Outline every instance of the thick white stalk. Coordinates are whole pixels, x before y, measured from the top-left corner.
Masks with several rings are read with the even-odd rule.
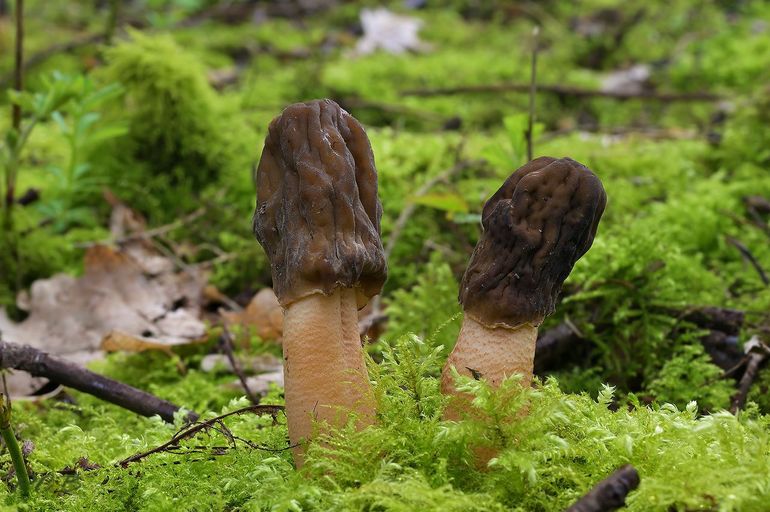
[[[490,328],[466,314],[455,346],[446,363],[442,373],[442,391],[446,394],[457,395],[457,399],[452,401],[446,412],[447,419],[458,419],[465,412],[469,412],[469,397],[460,395],[456,391],[451,369],[454,367],[460,374],[485,379],[494,386],[498,386],[504,378],[517,373],[522,375],[521,386],[529,386],[532,378],[538,327],[526,323],[514,328],[500,327]]]
[[[332,295],[314,294],[294,302],[285,308],[283,335],[284,374],[286,410],[290,441],[294,445],[300,445],[293,450],[297,467],[302,466],[304,450],[300,443],[312,437],[315,420],[322,428],[323,422],[336,427],[344,425],[351,410],[356,413],[359,428],[372,423],[374,416],[374,400],[366,368],[358,327],[357,305],[355,289],[336,289]]]

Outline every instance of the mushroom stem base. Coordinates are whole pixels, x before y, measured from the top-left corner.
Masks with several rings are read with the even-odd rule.
[[[456,392],[452,370],[453,366],[462,375],[486,379],[495,387],[499,385],[505,377],[518,373],[522,375],[521,386],[528,387],[532,379],[535,349],[538,328],[528,323],[514,328],[501,327],[491,328],[477,321],[466,314],[457,342],[444,367],[442,374],[441,389],[446,394],[456,395],[456,399],[451,401],[445,414],[448,419],[459,419],[463,413],[470,413],[470,397]]]
[[[333,427],[343,426],[348,420],[350,411],[355,412],[357,425],[360,429],[374,421],[374,400],[365,365],[358,324],[356,294],[354,289],[338,289],[331,295],[315,294],[301,299],[287,306],[284,312],[283,348],[286,413],[291,445],[299,445],[293,449],[295,461],[298,467],[302,465],[304,449],[301,444],[312,436],[316,427],[323,429],[324,422]]]

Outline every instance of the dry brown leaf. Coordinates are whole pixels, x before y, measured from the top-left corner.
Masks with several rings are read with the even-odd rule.
[[[257,293],[245,309],[241,312],[223,312],[222,316],[227,323],[231,325],[240,325],[250,329],[264,340],[272,340],[279,341],[282,335],[283,323],[283,311],[272,289],[268,288],[264,288]]]
[[[88,249],[85,256],[84,275],[78,278],[62,274],[34,282],[28,293],[20,294],[17,306],[29,312],[29,316],[19,324],[14,322],[0,309],[0,330],[5,341],[26,344],[68,358],[78,353],[101,354],[102,338],[114,331],[166,345],[187,344],[202,338],[205,334],[205,325],[200,319],[200,299],[205,277],[193,272],[176,272],[173,265],[159,260],[148,248],[131,243],[132,251],[121,251],[102,245],[96,245]],[[15,386],[22,389],[36,384],[28,383]],[[137,257],[143,253],[147,258]]]
[[[173,354],[169,345],[154,339],[140,336],[134,336],[118,331],[112,331],[105,336],[101,344],[101,349],[107,352],[115,352],[119,351],[134,352],[143,352],[149,350],[159,350],[166,353],[170,356]]]

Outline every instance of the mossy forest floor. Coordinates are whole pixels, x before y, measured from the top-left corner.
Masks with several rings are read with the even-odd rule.
[[[379,413],[377,425],[360,432],[346,428],[310,448],[304,469],[294,469],[282,416],[236,415],[170,451],[121,468],[115,462],[168,441],[181,426],[145,418],[77,392],[38,402],[14,401],[12,427],[24,447],[34,489],[30,501],[20,499],[8,451],[0,451],[0,502],[4,510],[560,511],[617,468],[629,462],[639,470],[642,485],[627,497],[628,510],[770,511],[770,366],[762,366],[738,415],[728,411],[746,365],[729,372],[727,363],[753,335],[770,344],[770,87],[770,5],[761,1],[574,2],[436,1],[387,3],[392,10],[422,20],[420,52],[353,54],[361,31],[359,11],[375,2],[283,2],[172,0],[118,2],[26,0],[26,70],[23,127],[36,123],[18,156],[17,196],[36,188],[40,199],[14,208],[12,232],[5,232],[0,250],[0,303],[14,320],[22,320],[16,294],[54,273],[81,274],[85,244],[109,238],[110,205],[103,199],[105,187],[155,228],[189,217],[164,233],[162,243],[180,264],[206,266],[210,285],[242,304],[271,281],[266,258],[250,232],[255,193],[251,176],[270,120],[291,102],[332,97],[367,127],[379,170],[383,241],[393,243],[382,307],[389,319],[377,341],[369,345]],[[481,382],[465,382],[488,421],[443,422],[437,376],[459,329],[458,281],[478,236],[480,207],[510,173],[526,161],[527,94],[520,91],[439,91],[435,89],[529,83],[534,26],[539,25],[534,155],[569,156],[589,166],[602,180],[610,200],[594,244],[567,279],[557,311],[542,327],[543,333],[566,324],[575,344],[539,369],[540,380],[531,391],[514,395],[493,392]],[[210,417],[248,405],[229,373],[203,373],[201,359],[217,349],[218,325],[210,325],[210,342],[163,353],[113,354],[90,368]],[[13,17],[7,12],[0,17],[0,80],[3,90],[12,86]],[[691,315],[708,307],[741,311],[744,321],[732,331]],[[3,170],[12,156],[10,96],[2,95]],[[475,467],[469,442],[494,445],[499,454],[486,469]],[[617,99],[603,95],[581,96],[557,87],[645,96],[673,94],[680,97]],[[236,351],[238,357],[281,350],[254,337]],[[261,403],[281,404],[283,390],[273,386]],[[399,214],[412,207],[408,222],[396,229]],[[703,92],[719,98],[692,99]]]

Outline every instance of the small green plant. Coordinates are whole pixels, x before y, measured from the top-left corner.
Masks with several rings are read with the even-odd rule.
[[[95,221],[93,213],[86,205],[88,196],[96,193],[105,182],[93,173],[93,165],[88,161],[91,152],[102,143],[126,133],[126,127],[116,123],[99,123],[103,116],[97,109],[103,104],[119,96],[122,92],[121,85],[113,84],[98,88],[88,77],[81,76],[72,79],[76,97],[61,109],[53,112],[51,116],[67,141],[69,152],[68,161],[63,165],[53,165],[48,169],[54,178],[50,192],[50,198],[41,203],[39,209],[48,218],[53,219],[53,229],[57,232],[63,232],[73,225],[93,226]]]
[[[78,79],[56,73],[50,77],[43,80],[44,86],[40,92],[34,93],[9,90],[8,94],[11,101],[15,104],[20,106],[22,110],[28,117],[19,129],[9,128],[5,135],[4,142],[0,149],[0,162],[3,172],[5,187],[4,197],[8,195],[8,191],[15,189],[18,176],[20,161],[24,148],[36,126],[47,119],[55,112],[66,104],[77,95],[78,87]],[[6,228],[13,225],[12,218],[13,204],[3,204],[5,216]]]
[[[55,74],[43,80],[44,86],[40,92],[33,93],[12,90],[8,92],[10,100],[21,108],[28,117],[18,129],[9,128],[0,147],[0,168],[3,174],[5,188],[1,197],[6,198],[2,203],[2,230],[0,230],[0,267],[10,270],[0,282],[0,300],[13,295],[20,290],[23,284],[23,269],[25,259],[20,248],[22,235],[18,232],[14,218],[14,191],[16,187],[23,152],[35,127],[49,118],[52,114],[72,100],[77,94],[77,82],[74,78]]]
[[[493,167],[500,170],[512,171],[527,163],[527,144],[528,114],[521,113],[504,117],[503,124],[506,136],[506,144],[495,144],[490,146],[484,151],[483,155]],[[544,126],[539,123],[535,123],[533,130],[533,140],[536,140],[539,135],[543,132]]]

